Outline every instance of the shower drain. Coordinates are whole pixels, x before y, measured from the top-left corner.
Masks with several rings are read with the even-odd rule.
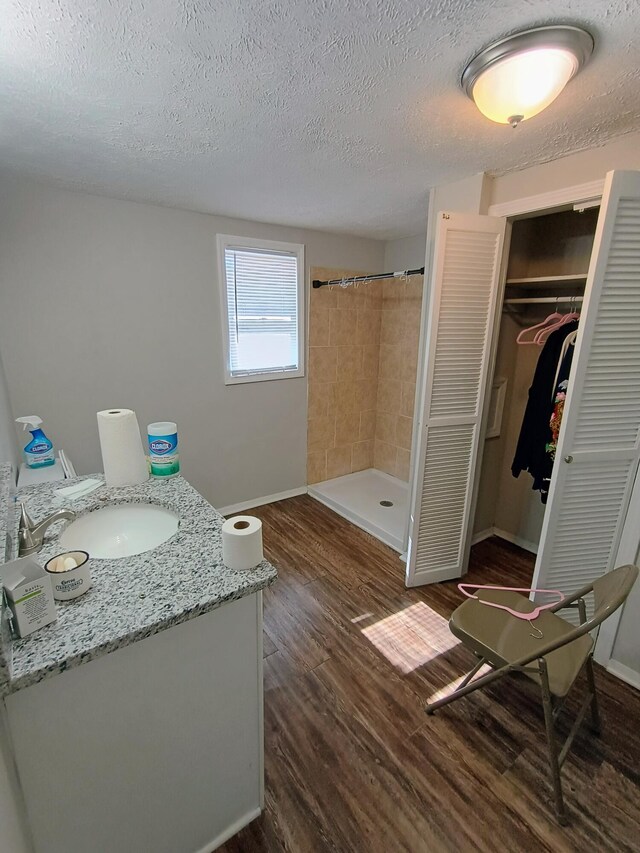
[[[392,501],[388,500],[382,500],[379,502],[381,506],[386,507],[391,507],[394,505]]]

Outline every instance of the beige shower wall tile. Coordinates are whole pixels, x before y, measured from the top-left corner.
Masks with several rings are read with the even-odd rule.
[[[362,378],[363,364],[363,347],[355,346],[340,346],[338,349],[338,375],[341,381],[347,381],[356,380]]]
[[[335,426],[336,420],[335,416],[323,416],[325,417],[311,418],[308,421],[307,438],[307,452],[325,450],[334,446],[335,440]]]
[[[363,354],[362,377],[373,380],[377,385],[377,380],[379,373],[379,349],[377,345],[363,346]]]
[[[374,293],[370,286],[371,283],[360,283],[355,286],[352,285],[346,288],[338,290],[338,308],[352,309],[365,309],[375,304],[372,300]]]
[[[408,481],[410,473],[410,451],[398,448],[397,452],[395,476],[404,481]]]
[[[358,401],[358,385],[357,381],[341,381],[336,382],[335,391],[335,401],[336,411],[341,413],[359,411],[360,407]]]
[[[421,302],[414,306],[413,304],[408,303],[404,313],[405,315],[405,323],[404,328],[405,340],[417,341],[419,338],[421,319]]]
[[[378,376],[382,379],[388,379],[399,380],[402,370],[403,346],[401,342],[395,344],[380,344],[379,353],[379,365]]]
[[[415,384],[417,379],[417,369],[416,362],[410,359],[406,359],[403,363],[403,367],[400,379],[401,379],[403,383]]]
[[[407,450],[411,449],[411,444],[413,424],[412,418],[399,415],[395,421],[395,438],[394,443],[399,448]]]
[[[331,479],[340,476],[351,473],[351,445],[344,445],[346,446],[332,448],[327,451],[327,479]]]
[[[338,360],[336,347],[309,347],[309,381],[337,381],[337,366]]]
[[[418,349],[419,349],[418,338],[414,341],[409,341],[402,345],[402,371],[400,377],[403,382],[411,383],[415,385],[417,373]]]
[[[387,279],[382,281],[382,310],[394,310],[402,307],[406,292],[406,282],[399,278]]]
[[[310,484],[321,482],[327,479],[327,469],[326,458],[327,452],[324,450],[320,451],[312,451],[307,454],[307,483]]]
[[[359,413],[360,420],[359,439],[364,440],[372,439],[375,437],[376,423],[376,414],[375,410],[364,410]]]
[[[323,309],[310,314],[309,327],[309,344],[311,347],[318,346],[329,346],[330,316],[330,309]]]
[[[324,287],[316,289],[311,288],[310,295],[310,316],[313,316],[315,311],[334,309],[338,307],[337,294],[334,288]],[[317,279],[322,280],[327,280],[326,276],[321,274],[317,275],[313,274],[311,280]]]
[[[348,444],[352,444],[359,440],[360,424],[360,414],[357,410],[352,412],[338,412],[336,416],[335,439],[335,447]]]
[[[354,473],[372,467],[373,461],[373,440],[366,440],[352,444],[352,456],[351,469]]]
[[[362,294],[361,306],[370,310],[380,310],[382,305],[382,290],[380,281],[373,280],[362,285],[360,287]]]
[[[375,438],[380,441],[396,445],[396,425],[397,415],[379,411],[376,417],[376,423]]]
[[[408,382],[402,382],[402,390],[400,412],[401,415],[412,418],[414,414],[415,396],[415,384]]]
[[[408,280],[405,286],[405,300],[410,306],[416,304],[421,305],[422,301],[424,284],[424,280],[423,276],[411,276]]]
[[[380,441],[376,439],[374,443],[374,467],[395,477],[396,473],[397,448],[390,444]]]
[[[395,380],[385,380],[381,379],[378,381],[376,410],[379,412],[388,412],[394,414],[399,412],[402,394],[402,387],[400,382]]]
[[[352,345],[354,341],[357,324],[357,310],[347,309],[335,309],[330,312],[330,325],[329,342],[331,346],[345,346]]]
[[[396,344],[403,340],[404,322],[404,312],[400,309],[386,310],[381,311],[381,322],[380,341],[384,344]]]
[[[355,343],[359,345],[378,345],[380,339],[381,317],[381,312],[377,310],[362,309],[358,308],[355,332]]]
[[[314,381],[310,381],[308,385],[307,408],[307,418],[312,419],[326,416],[328,412],[327,400],[324,394],[324,389],[332,383],[326,383]]]
[[[360,410],[368,410],[376,408],[377,390],[377,382],[373,379],[362,379],[355,382],[356,407]]]
[[[309,380],[308,389],[308,418],[315,418],[335,414],[336,409],[335,402],[335,382],[322,382]]]

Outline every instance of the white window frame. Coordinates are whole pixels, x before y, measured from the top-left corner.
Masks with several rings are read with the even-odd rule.
[[[304,245],[222,234],[217,234],[218,273],[221,301],[221,318],[223,345],[224,371],[224,383],[229,385],[304,377],[305,373],[305,315],[305,274]],[[245,375],[232,375],[230,369],[230,338],[225,259],[226,248],[260,250],[291,253],[297,257],[297,314],[298,346],[298,368],[291,370],[278,369],[262,373],[249,373]]]

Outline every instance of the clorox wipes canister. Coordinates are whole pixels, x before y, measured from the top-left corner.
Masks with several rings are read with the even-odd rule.
[[[178,449],[177,423],[169,422],[156,422],[148,425],[148,441],[151,476],[158,478],[165,478],[178,475],[180,468]]]

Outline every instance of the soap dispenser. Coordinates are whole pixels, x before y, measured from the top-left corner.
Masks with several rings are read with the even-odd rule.
[[[31,440],[27,443],[23,449],[24,460],[28,468],[35,469],[55,464],[55,453],[53,445],[49,438],[45,434],[41,428],[42,420],[37,416],[17,417],[16,422],[23,425],[23,430],[29,430],[31,434]]]

